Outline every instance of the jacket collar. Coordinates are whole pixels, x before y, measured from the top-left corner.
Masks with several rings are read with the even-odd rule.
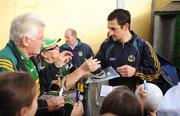
[[[132,35],[132,39],[127,42],[123,43],[120,43],[116,41],[113,41],[112,37],[111,36],[108,38],[108,42],[109,41],[112,43],[121,44],[128,45],[132,45],[133,42],[138,39],[138,37],[131,29],[130,32]]]
[[[18,69],[23,71],[27,71],[27,70],[21,58],[20,52],[17,47],[12,40],[10,40],[7,45],[8,45],[16,58],[18,63],[17,62],[17,67]]]
[[[81,40],[78,38],[77,37],[77,42],[78,42],[76,46],[75,45],[74,49],[78,47],[82,44]],[[66,43],[61,46],[65,49],[71,49],[71,47],[67,44]]]

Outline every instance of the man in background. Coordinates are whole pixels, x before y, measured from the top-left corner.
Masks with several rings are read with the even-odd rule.
[[[65,39],[65,44],[61,45],[60,48],[60,52],[67,50],[68,51],[72,52],[73,56],[72,61],[73,66],[77,68],[78,67],[87,59],[91,57],[92,56],[94,56],[93,52],[90,46],[82,42],[81,41],[77,36],[77,33],[75,29],[69,28],[65,31],[64,35]]]

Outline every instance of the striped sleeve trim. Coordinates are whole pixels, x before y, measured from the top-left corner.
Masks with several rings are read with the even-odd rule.
[[[39,79],[35,80],[35,82],[37,86],[39,96],[40,94],[40,86]]]
[[[150,42],[146,42],[146,43],[148,46],[150,50],[151,57],[152,57],[154,61],[154,65],[157,70],[156,71],[154,75],[146,75],[142,73],[138,72],[136,72],[135,76],[137,76],[141,79],[144,80],[151,81],[158,78],[161,73],[160,64],[154,51],[152,47],[149,43]]]
[[[0,59],[0,62],[4,62],[12,65],[12,62],[10,60],[4,59]]]
[[[6,59],[0,59],[0,68],[4,68],[11,71],[14,71],[12,62]]]

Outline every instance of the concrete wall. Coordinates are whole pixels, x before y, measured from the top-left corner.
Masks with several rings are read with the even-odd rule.
[[[158,9],[163,7],[169,3],[170,3],[171,0],[154,0],[156,1],[155,4],[155,10],[159,10]]]

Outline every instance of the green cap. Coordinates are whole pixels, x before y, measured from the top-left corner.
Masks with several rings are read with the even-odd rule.
[[[61,40],[61,38],[57,39],[58,40],[48,39],[46,38],[44,41],[43,45],[41,47],[41,51],[52,48],[53,47],[57,45],[58,45]]]

